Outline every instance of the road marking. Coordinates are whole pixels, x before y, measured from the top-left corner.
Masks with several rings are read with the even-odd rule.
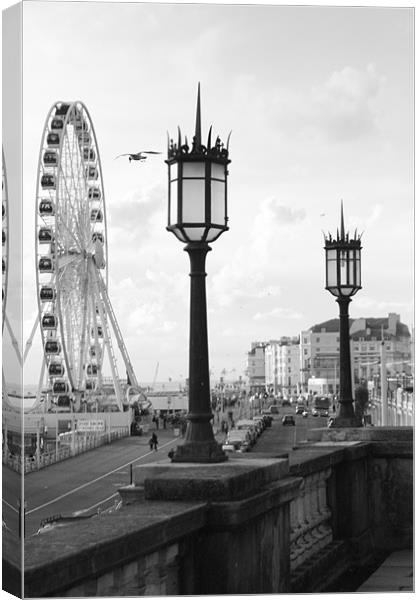
[[[150,451],[138,458],[128,462],[102,475],[63,494],[41,505],[30,510],[26,510],[26,516],[33,513],[62,499],[109,476],[116,472],[117,472],[133,463],[140,461],[146,457],[157,453],[154,451]],[[160,446],[160,449],[165,447],[174,442],[174,440],[171,440]]]
[[[18,509],[17,509],[11,505],[5,500],[3,498],[3,502],[10,508],[15,512],[18,513]]]

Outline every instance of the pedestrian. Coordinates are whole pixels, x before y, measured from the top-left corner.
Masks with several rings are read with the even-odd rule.
[[[157,436],[155,432],[153,432],[151,437],[149,441],[150,450],[154,450],[153,449],[156,451],[158,450],[157,445],[158,447],[158,440]]]

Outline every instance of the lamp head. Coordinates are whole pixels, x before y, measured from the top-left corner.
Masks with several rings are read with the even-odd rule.
[[[166,162],[168,166],[168,183],[169,191],[168,214],[168,224],[167,229],[175,234],[177,238],[184,242],[213,242],[228,228],[227,203],[227,167],[230,162],[229,155],[229,135],[225,146],[218,135],[213,145],[212,138],[212,126],[209,131],[206,145],[202,144],[200,83],[198,89],[196,113],[195,133],[190,146],[186,137],[183,144],[180,128],[178,126],[178,136],[176,144],[168,135],[168,156]]]

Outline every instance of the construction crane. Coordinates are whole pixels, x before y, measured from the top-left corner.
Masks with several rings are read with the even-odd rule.
[[[152,389],[153,391],[156,383],[159,367],[159,362],[157,362],[153,379],[152,385]]]

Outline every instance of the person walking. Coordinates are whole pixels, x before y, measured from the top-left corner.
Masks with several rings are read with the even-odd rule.
[[[158,449],[158,440],[157,436],[155,432],[153,432],[151,437],[149,441],[150,450],[153,450],[153,448],[156,452]]]

